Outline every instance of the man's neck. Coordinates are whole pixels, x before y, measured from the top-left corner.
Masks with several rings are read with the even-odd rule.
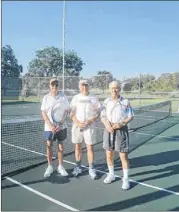
[[[120,97],[120,95],[116,95],[118,96],[112,96],[112,100],[117,101]]]
[[[59,92],[50,92],[53,97],[57,96]]]
[[[85,93],[81,93],[81,95],[86,96],[90,95],[89,94],[89,92]]]

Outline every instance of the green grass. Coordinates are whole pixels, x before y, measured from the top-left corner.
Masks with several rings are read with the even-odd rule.
[[[22,99],[22,97],[19,97],[19,100],[3,100],[2,103],[13,104],[24,103],[28,103],[41,102],[41,98],[37,96],[29,96],[29,97]],[[143,99],[141,99],[140,104],[141,102],[141,106],[143,106],[145,105],[158,103],[164,101],[168,100],[165,98],[163,97],[164,98],[158,97],[160,98]],[[178,99],[177,99],[171,98],[173,99],[168,99],[172,101],[172,111],[175,112],[177,111],[179,107],[179,103]],[[132,107],[138,107],[139,105],[139,100],[137,99],[129,101],[131,102]],[[99,97],[101,102],[103,102],[106,97],[105,95],[100,95],[100,97]],[[127,95],[123,95],[124,97],[129,98],[129,96]]]

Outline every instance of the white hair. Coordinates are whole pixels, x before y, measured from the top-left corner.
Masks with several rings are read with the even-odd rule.
[[[111,89],[112,85],[115,84],[116,84],[119,89],[120,87],[120,86],[118,82],[118,81],[115,80],[109,83],[109,89]]]

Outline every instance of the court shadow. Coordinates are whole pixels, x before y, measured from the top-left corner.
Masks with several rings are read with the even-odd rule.
[[[45,180],[47,181],[54,184],[64,184],[70,182],[69,177],[64,177],[60,175],[56,172],[54,172],[50,177]]]
[[[170,210],[171,211],[179,211],[179,207],[177,207]]]
[[[130,165],[131,169],[132,167],[136,168],[134,167],[152,166],[150,165],[156,166],[164,164],[167,164],[172,163],[178,161],[179,151],[179,150],[170,150],[172,151],[167,151],[153,154],[147,155],[142,156],[133,158],[130,159]]]
[[[163,139],[166,143],[166,141],[169,141],[172,142],[170,141],[174,142],[178,142],[179,144],[179,136],[170,136],[168,137],[162,137],[162,141]]]
[[[142,175],[155,174],[155,173],[159,175],[157,175],[141,179],[140,182],[144,182],[148,181],[153,180],[164,178],[170,177],[175,175],[179,175],[179,165],[171,165],[173,166],[168,166],[162,169],[156,170],[157,169],[153,170],[146,171],[139,173],[131,174],[130,177],[132,177]]]
[[[167,196],[174,195],[172,194],[167,192],[157,191],[156,191],[148,194],[142,195],[129,199],[113,203],[104,205],[99,207],[94,208],[86,210],[87,211],[116,211],[128,209],[132,207],[133,207],[137,206],[139,211],[139,205],[144,205],[150,202],[158,200]],[[176,191],[179,189],[179,185],[175,186],[167,188],[167,190],[171,190]],[[159,207],[163,207],[160,205],[159,203]],[[160,208],[156,209],[159,210],[159,209]],[[178,209],[177,207],[176,209]]]
[[[56,172],[54,172],[49,178],[45,178],[32,181],[25,182],[21,180],[19,180],[22,184],[26,185],[30,185],[40,183],[49,182],[53,184],[62,184],[69,183],[70,181],[69,177],[65,177],[61,176]],[[7,186],[5,182],[3,183],[1,183],[6,185],[2,185],[1,188],[2,189],[12,188],[15,187],[19,187],[19,185],[15,184],[10,184],[10,186],[8,182]],[[5,181],[5,179],[3,180]]]

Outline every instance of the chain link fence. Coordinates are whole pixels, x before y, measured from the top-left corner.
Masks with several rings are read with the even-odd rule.
[[[120,83],[121,89],[120,94],[131,100],[134,106],[142,106],[147,104],[156,103],[161,101],[172,100],[174,109],[174,111],[177,111],[179,107],[179,90],[167,91],[155,91],[155,87],[157,86],[157,82],[152,77],[148,79],[143,80],[141,76],[137,76],[130,79],[125,79],[120,80],[116,79],[110,74],[106,74],[104,75],[100,75],[88,77],[78,76],[64,76],[66,77],[60,76],[56,77],[59,81],[59,89],[62,90],[63,82],[64,79],[64,90],[65,94],[69,97],[73,96],[79,92],[79,83],[78,85],[80,79],[88,79],[90,86],[90,92],[98,96],[102,100],[110,95],[109,88],[109,83],[114,80],[116,80]],[[6,78],[2,79],[2,85],[1,89],[2,93],[2,100],[16,100],[33,102],[37,102],[41,101],[43,96],[49,92],[49,82],[52,77],[24,77],[18,78]]]

